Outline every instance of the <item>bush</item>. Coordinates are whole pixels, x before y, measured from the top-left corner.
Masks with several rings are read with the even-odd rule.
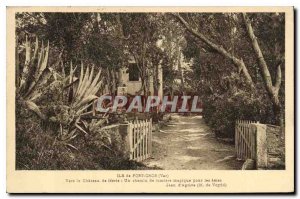
[[[80,135],[69,143],[77,148],[77,150],[56,139],[57,135],[60,130],[57,124],[48,122],[44,122],[34,113],[24,108],[18,101],[16,104],[16,169],[19,170],[99,170],[142,169],[150,169],[142,164],[129,160],[121,155],[124,151],[121,139],[116,130],[117,129],[109,130],[105,133],[98,129],[97,129],[86,136]]]
[[[35,114],[21,107],[21,105],[17,103],[16,116],[16,170],[46,170],[69,169],[101,169],[101,167],[93,161],[92,153],[85,148],[82,139],[78,139],[83,147],[77,151],[65,145],[55,141],[55,138],[59,130],[58,126],[48,123],[46,124],[39,119]]]
[[[244,120],[260,121],[262,123],[274,123],[274,115],[269,100],[267,96],[262,94],[253,94],[250,92],[238,90],[239,91],[230,91],[222,95],[213,95],[209,97],[204,98],[204,105],[203,116],[208,125],[210,126],[218,137],[227,137],[232,138],[234,137],[235,121],[239,119]]]

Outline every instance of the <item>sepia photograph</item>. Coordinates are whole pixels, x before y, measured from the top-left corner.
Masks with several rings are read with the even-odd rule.
[[[12,102],[13,132],[8,132],[8,138],[12,147],[10,151],[15,155],[9,157],[14,171],[28,172],[49,171],[128,171],[133,170],[163,173],[156,175],[144,174],[131,176],[121,172],[116,174],[116,179],[126,182],[126,177],[137,177],[142,182],[152,182],[148,177],[168,178],[163,172],[172,171],[187,171],[194,172],[221,170],[233,170],[242,173],[248,170],[277,170],[286,171],[288,163],[294,164],[292,156],[287,163],[287,147],[294,147],[293,142],[294,131],[286,128],[289,121],[289,128],[293,129],[293,112],[287,112],[287,103],[293,104],[293,98],[287,99],[287,84],[293,91],[293,59],[287,64],[287,47],[292,55],[293,47],[287,45],[287,30],[287,24],[293,25],[293,20],[287,21],[287,12],[293,14],[292,7],[267,11],[218,9],[218,11],[168,9],[164,11],[160,10],[112,10],[99,9],[89,10],[67,8],[47,11],[45,7],[24,9],[20,8],[9,9],[11,17],[7,19],[13,33],[10,37],[14,45],[10,46],[11,64],[7,66],[13,73],[9,92],[14,92]],[[96,183],[97,179],[89,177],[77,181],[66,178],[66,183],[79,182]],[[213,187],[229,187],[220,179],[210,179]],[[155,182],[166,182],[166,187],[178,187],[182,181],[159,181]],[[199,179],[194,181],[197,187],[207,186]]]

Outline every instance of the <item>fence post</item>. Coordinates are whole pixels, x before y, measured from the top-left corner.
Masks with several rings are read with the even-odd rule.
[[[268,158],[267,149],[267,140],[266,129],[266,125],[257,123],[255,124],[256,128],[256,168],[259,169],[263,169],[267,167],[267,156]]]
[[[123,123],[119,125],[119,132],[121,136],[122,140],[124,144],[124,157],[130,159],[131,159],[131,143],[130,145],[131,139],[130,133],[131,129],[130,131],[131,125],[128,123]]]

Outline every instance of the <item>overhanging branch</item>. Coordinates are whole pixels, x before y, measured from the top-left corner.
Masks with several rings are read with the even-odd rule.
[[[245,65],[242,59],[240,59],[234,56],[227,51],[221,46],[214,43],[208,38],[204,35],[191,27],[179,14],[178,12],[177,14],[173,14],[188,31],[203,42],[223,56],[228,59],[232,61],[234,65],[238,68],[239,71],[242,71],[245,77],[248,84],[253,88],[254,88],[254,84],[246,66]]]

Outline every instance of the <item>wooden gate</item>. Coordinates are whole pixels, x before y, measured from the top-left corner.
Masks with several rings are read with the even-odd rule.
[[[150,157],[152,153],[152,119],[148,120],[136,120],[129,122],[129,137],[130,155],[130,159],[133,160],[138,161],[142,161]]]
[[[235,146],[237,155],[237,159],[243,160],[250,159],[256,159],[256,132],[255,127],[251,124],[255,123],[254,121],[242,120],[238,120],[236,121],[235,132]]]

